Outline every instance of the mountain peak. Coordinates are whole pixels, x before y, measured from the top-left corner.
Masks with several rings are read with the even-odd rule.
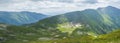
[[[105,9],[119,9],[117,8],[112,6],[109,6],[105,7]]]
[[[112,10],[119,10],[119,9],[113,6],[109,6],[105,7],[101,7],[96,10],[104,10],[102,9],[107,10],[109,10],[107,11]]]

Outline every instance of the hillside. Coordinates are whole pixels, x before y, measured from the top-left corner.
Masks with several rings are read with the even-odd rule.
[[[83,11],[79,11],[71,12],[60,15],[55,16],[47,18],[38,22],[37,23],[32,25],[32,27],[38,28],[49,29],[54,29],[52,30],[56,29],[60,30],[63,34],[64,33],[72,34],[73,31],[77,29],[80,30],[85,30],[87,34],[89,34],[93,33],[97,35],[100,34],[105,34],[117,29],[120,28],[120,23],[119,25],[120,17],[120,13],[119,15],[120,9],[114,8],[116,7],[109,6],[104,8],[99,8],[95,10],[93,9],[88,9]]]
[[[4,24],[0,24],[3,26],[0,26],[0,43],[119,43],[120,41],[120,30],[116,30],[107,34],[102,34],[95,37],[94,35],[82,34],[80,35],[82,36],[70,37],[64,36],[67,34],[61,34],[64,35],[60,38],[57,38],[57,36],[52,36],[48,35],[51,34],[45,30],[36,29],[38,30],[31,28],[30,28],[19,26],[8,26]]]

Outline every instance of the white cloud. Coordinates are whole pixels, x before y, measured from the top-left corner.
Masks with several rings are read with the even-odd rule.
[[[90,9],[95,9],[99,7],[105,7],[110,5],[118,7],[118,6],[120,3],[120,1],[118,0],[113,0],[115,1],[111,0],[107,1],[109,0],[91,0],[93,1],[89,0],[65,0],[61,1],[57,0],[45,0],[47,1],[43,0],[44,1],[40,0],[42,1],[36,0],[38,1],[24,0],[13,0],[8,2],[10,3],[8,4],[4,3],[0,4],[0,10],[3,11],[29,11],[43,13],[50,15],[54,14],[58,14],[67,12],[74,11],[82,10],[92,8]],[[1,2],[5,2],[7,1],[3,1]]]

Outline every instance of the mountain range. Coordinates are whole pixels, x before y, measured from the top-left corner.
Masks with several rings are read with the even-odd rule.
[[[5,22],[9,24],[10,23],[16,24],[18,25],[10,25],[4,24],[0,24],[0,42],[3,43],[109,43],[109,42],[113,43],[117,43],[117,42],[119,43],[120,37],[119,32],[120,34],[120,23],[119,25],[120,17],[120,9],[110,6],[107,7],[95,9],[88,9],[81,11],[68,12],[68,13],[58,15],[49,17],[47,17],[41,20],[39,19],[38,21],[33,22],[35,23],[28,23],[24,25],[24,24],[19,26],[18,24],[20,23],[15,23],[18,22],[20,21],[17,21],[16,20],[18,19],[15,20],[17,22],[13,22],[13,18],[11,22],[7,22]],[[19,20],[23,21],[21,22],[25,21],[30,22],[35,20],[30,18],[32,17],[35,18],[39,17],[38,18],[41,16],[36,16],[32,14],[36,14],[37,13],[33,13],[29,12],[31,15],[28,14],[28,12],[27,13],[26,15],[26,12],[20,12],[16,14],[22,15],[21,14],[21,13],[28,16],[29,15],[29,17],[30,19],[27,18],[23,20],[20,20],[27,16],[19,16],[20,18]],[[6,19],[5,19],[7,21],[7,19],[9,19],[5,16]],[[9,13],[6,13],[6,16],[8,14],[9,16]],[[0,18],[5,17],[3,16],[1,16]],[[11,16],[14,17],[15,17],[14,19],[17,17],[15,16]],[[1,20],[5,20],[3,19],[0,19]],[[27,21],[28,20],[30,21]]]
[[[2,23],[14,25],[18,25],[27,24],[34,23],[38,21],[47,17],[47,15],[42,14],[38,13],[25,11],[19,12],[10,12],[4,11],[0,11],[0,23]]]

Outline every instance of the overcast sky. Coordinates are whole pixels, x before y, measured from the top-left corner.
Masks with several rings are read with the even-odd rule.
[[[95,9],[99,7],[113,6],[119,8],[120,8],[120,7],[119,3],[120,5],[120,0],[0,0],[0,11],[28,11],[42,13],[49,15],[61,14],[64,13],[74,11],[76,11],[81,10],[79,11],[86,9]]]

